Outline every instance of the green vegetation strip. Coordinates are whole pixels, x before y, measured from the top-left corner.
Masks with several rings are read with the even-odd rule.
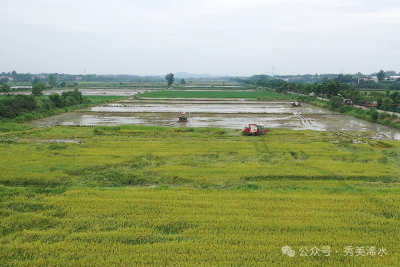
[[[94,102],[101,102],[114,101],[126,98],[128,98],[131,96],[120,96],[104,95],[106,96],[98,95],[85,95],[85,97],[93,101]]]
[[[25,109],[24,105],[20,104],[16,101],[13,102],[15,108],[19,108],[17,107],[21,105],[18,116],[14,118],[7,118],[1,117],[1,101],[0,104],[0,132],[18,131],[27,130],[31,128],[25,125],[18,124],[18,122],[24,122],[32,120],[39,119],[67,112],[69,112],[88,107],[104,103],[115,101],[121,99],[128,98],[125,96],[92,96],[84,97],[86,103],[82,104],[77,104],[70,106],[62,107],[46,106],[50,109],[45,109],[43,103],[49,103],[49,96],[43,95],[39,97],[23,96],[19,96],[30,101],[33,105],[34,109],[30,111]]]
[[[139,95],[142,97],[146,97],[169,98],[263,98],[271,100],[278,99],[282,99],[286,97],[271,92],[265,91],[177,91],[161,90],[159,91],[150,92],[143,94]]]

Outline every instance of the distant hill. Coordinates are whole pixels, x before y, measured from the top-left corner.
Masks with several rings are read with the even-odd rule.
[[[192,77],[193,78],[201,78],[199,77],[206,78],[215,78],[219,76],[216,76],[208,74],[192,74],[185,72],[176,72],[178,73],[174,73],[175,78],[181,78],[188,79]]]

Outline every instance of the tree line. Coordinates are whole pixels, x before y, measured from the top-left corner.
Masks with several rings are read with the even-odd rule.
[[[42,97],[42,92],[43,84],[38,83],[32,89],[32,95],[16,95],[8,94],[2,99],[0,99],[0,118],[6,118],[10,119],[15,118],[24,114],[32,112],[43,113],[50,110],[57,108],[62,108],[76,105],[81,104],[87,104],[91,102],[90,100],[83,96],[81,92],[79,92],[77,87],[72,91],[68,91],[64,92],[60,95],[55,93],[46,97]]]
[[[318,84],[314,83],[304,84],[281,81],[273,81],[262,85],[266,87],[274,88],[276,92],[292,92],[294,93],[308,95],[313,92],[315,95],[330,99],[331,98],[340,95],[347,99],[351,99],[355,103],[362,105],[369,103],[377,102],[378,106],[383,109],[390,110],[400,110],[400,91],[391,92],[387,90],[383,92],[378,92],[374,91],[370,92],[362,92],[356,87],[347,83],[334,82]]]

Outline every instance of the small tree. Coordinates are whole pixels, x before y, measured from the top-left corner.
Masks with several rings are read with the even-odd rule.
[[[372,121],[376,121],[378,119],[379,115],[379,114],[376,108],[371,108],[371,112],[370,114]]]
[[[42,83],[38,83],[34,85],[32,89],[32,95],[37,96],[41,96],[43,93],[42,92],[44,88],[44,84]]]
[[[385,76],[385,72],[382,70],[380,70],[377,75],[378,80],[379,82],[383,81],[383,80]]]
[[[393,100],[391,98],[387,97],[383,99],[382,102],[382,106],[386,109],[390,108],[393,102]]]
[[[174,75],[173,73],[170,73],[166,75],[165,78],[168,84],[168,86],[171,86],[173,84],[174,80],[175,80]]]
[[[186,81],[183,79],[181,79],[181,84],[186,84]]]
[[[67,85],[65,81],[64,81],[60,83],[61,88],[62,87],[66,87],[66,85]]]
[[[34,77],[33,82],[31,82],[35,85],[40,82],[40,79],[38,77]]]
[[[51,95],[49,95],[49,97],[50,101],[54,104],[53,105],[59,108],[60,108],[64,107],[65,103],[64,98],[56,93],[55,93]]]
[[[342,99],[341,98],[337,96],[333,96],[333,97],[329,99],[328,104],[332,109],[337,109],[341,107],[343,103]]]
[[[6,83],[2,85],[0,89],[0,92],[9,93],[11,91],[11,87],[7,84]]]
[[[52,87],[56,87],[57,85],[57,81],[55,75],[51,74],[50,75],[48,81],[49,85]]]

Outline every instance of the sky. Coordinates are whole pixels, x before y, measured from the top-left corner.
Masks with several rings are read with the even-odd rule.
[[[16,71],[20,73],[58,73],[85,74],[102,74],[161,75],[183,71],[195,74],[208,74],[228,76],[248,76],[256,74],[272,74],[272,67],[275,75],[291,74],[356,73],[370,74],[381,69],[400,71],[400,1],[396,0],[198,0],[112,0],[16,0],[10,1],[0,0],[0,27],[1,45],[0,72]]]

